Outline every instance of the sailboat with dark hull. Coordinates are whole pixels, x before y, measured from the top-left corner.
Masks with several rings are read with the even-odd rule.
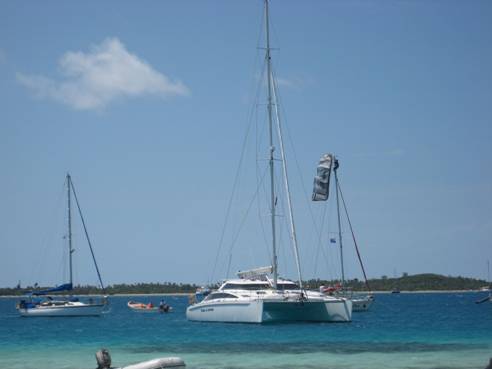
[[[69,282],[60,285],[53,288],[41,290],[35,290],[29,293],[26,299],[21,300],[17,305],[17,309],[20,315],[24,317],[56,317],[79,316],[99,316],[104,312],[107,306],[107,299],[104,298],[96,303],[91,297],[88,302],[83,302],[69,293],[73,290],[73,279],[72,256],[74,249],[72,243],[72,218],[71,199],[73,194],[76,201],[77,207],[89,246],[102,291],[104,287],[82,213],[70,174],[67,173],[66,180],[67,192],[68,232],[67,236],[68,242]],[[68,296],[62,294],[68,294]]]

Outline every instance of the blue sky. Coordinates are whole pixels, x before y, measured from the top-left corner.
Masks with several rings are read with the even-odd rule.
[[[231,271],[269,264],[268,251],[258,220],[266,221],[264,205],[254,205],[233,248],[232,241],[256,189],[256,140],[248,140],[245,159],[217,267],[213,268],[246,127],[259,125],[259,142],[264,144],[265,114],[263,94],[258,101],[258,113],[250,117],[262,64],[262,1],[150,1],[138,4],[129,1],[43,2],[0,2],[0,166],[3,174],[0,183],[0,285],[60,283],[67,270],[63,263],[64,208],[62,187],[66,171],[72,174],[106,283],[176,281],[200,283],[224,277],[231,249]],[[293,142],[287,149],[304,276],[326,278],[339,276],[336,246],[326,242],[334,229],[334,208],[330,201],[321,244],[308,207],[319,222],[324,206],[307,201],[319,156],[325,152],[335,152],[342,162],[339,175],[369,276],[430,272],[486,278],[486,259],[492,260],[492,104],[492,4],[488,1],[271,1],[274,68],[279,79],[283,122]],[[80,227],[76,224],[76,283],[97,282]],[[296,276],[286,235],[282,235],[280,250],[280,272],[287,277]],[[350,240],[345,239],[347,277],[361,277]],[[259,159],[267,156],[267,149],[260,146]],[[287,219],[278,218],[283,230]],[[260,174],[265,163],[259,160]]]

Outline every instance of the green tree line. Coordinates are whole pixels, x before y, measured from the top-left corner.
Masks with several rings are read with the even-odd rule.
[[[409,291],[417,291],[434,290],[438,291],[455,290],[476,290],[489,284],[484,280],[471,278],[446,276],[430,273],[426,274],[408,275],[405,272],[403,276],[396,278],[388,278],[386,275],[376,279],[368,279],[369,288],[373,291],[390,291],[394,290]],[[367,284],[363,280],[355,279],[345,281],[345,287],[351,288],[355,291],[363,291],[368,289]],[[340,283],[340,280],[331,280],[333,281],[315,279],[307,282],[310,288],[318,288],[323,285],[326,286],[334,286]]]
[[[79,285],[75,286],[71,292],[71,294],[78,295],[85,295],[89,294],[100,295],[106,294],[110,295],[115,294],[155,294],[190,293],[195,292],[198,286],[193,284],[166,282],[162,283],[145,283],[123,284],[116,284],[108,286],[103,290],[99,287],[87,285],[83,286]],[[18,286],[14,288],[0,288],[0,295],[24,295],[32,291],[41,290],[53,287],[51,286],[38,287],[28,286],[24,288]]]
[[[378,278],[368,280],[369,288],[373,291],[391,291],[397,289],[403,291],[413,291],[434,290],[438,291],[455,290],[476,290],[489,284],[484,280],[471,278],[446,276],[435,274],[426,274],[408,275],[405,273],[402,277],[396,278],[389,278],[385,276]],[[74,287],[72,294],[76,295],[95,294],[161,294],[184,293],[194,293],[199,286],[194,284],[166,282],[162,283],[150,283],[116,284],[107,286],[104,291],[98,287],[88,285],[84,286],[79,285]],[[0,296],[11,295],[16,295],[20,296],[35,290],[46,289],[53,286],[38,287],[28,286],[23,288],[19,286],[12,288],[0,288]],[[317,289],[321,286],[335,286],[340,283],[340,280],[330,280],[312,279],[304,282],[305,286],[312,289]],[[358,279],[345,280],[345,286],[355,291],[366,291],[367,289],[365,282]]]

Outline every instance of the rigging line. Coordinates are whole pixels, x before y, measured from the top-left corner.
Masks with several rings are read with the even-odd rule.
[[[363,263],[360,254],[351,222],[349,216],[347,208],[342,192],[341,188],[340,183],[337,177],[335,177],[336,179],[336,184],[340,193],[340,195],[345,212],[346,216],[352,236],[355,247],[360,265],[364,276],[366,286],[368,289],[368,291],[371,291],[367,277]]]
[[[257,139],[256,140],[256,182],[258,186],[260,176],[259,175],[260,170],[258,153],[260,147],[261,139],[266,130],[267,124],[262,124],[263,129],[260,135],[259,133],[258,126],[258,108],[256,108],[255,111]],[[258,216],[262,237],[263,235],[264,246],[267,250],[267,254],[270,260],[272,259],[271,251],[269,245],[263,219],[260,199],[261,195],[259,194],[257,197],[257,202]],[[263,77],[265,72],[266,63],[264,62],[261,76],[260,81],[263,81]],[[267,192],[265,186],[262,187],[265,198],[267,198]]]
[[[290,226],[291,230],[291,235],[294,251],[296,258],[296,263],[298,275],[299,285],[300,290],[303,291],[301,267],[299,257],[299,253],[295,227],[293,213],[293,209],[291,201],[291,197],[288,179],[285,152],[280,119],[278,107],[278,101],[277,97],[278,91],[278,87],[272,74],[269,78],[271,78],[273,83],[273,92],[275,96],[275,107],[276,119],[278,135],[278,139],[280,144],[282,160],[282,165],[284,177],[285,193],[286,191],[288,205]]]
[[[255,105],[254,103],[248,115],[248,123],[242,144],[242,147],[240,157],[233,184],[233,189],[230,196],[222,229],[212,271],[207,284],[210,284],[215,274],[219,257],[223,244],[226,230],[228,223],[234,197],[239,179],[239,175],[243,160],[246,147],[246,145],[253,119],[252,119],[255,109]],[[260,26],[256,43],[257,47],[257,51],[254,58],[253,65],[253,70],[254,72],[257,68],[259,57],[259,52],[258,48],[262,34],[263,27]],[[254,101],[257,102],[261,84],[257,84],[256,91]],[[261,10],[261,16],[255,19],[261,19],[260,25],[263,24],[264,13]],[[250,89],[252,90],[255,82],[255,78],[252,78],[251,86]]]
[[[225,220],[223,225],[221,234],[212,272],[209,279],[208,284],[210,284],[215,274],[219,257],[224,241],[225,234],[227,226],[229,222],[230,213],[232,208],[232,203],[235,195],[239,180],[241,168],[243,163],[248,139],[250,133],[253,120],[253,114],[255,110],[255,105],[254,103],[249,113],[248,122],[242,144],[240,157],[233,184],[233,188],[231,193],[227,207]],[[256,93],[254,101],[257,101],[260,90],[261,84],[258,84]]]
[[[63,237],[63,239],[61,243],[61,258],[59,262],[58,271],[57,271],[62,277],[63,284],[64,282],[69,280],[69,277],[67,277],[67,262],[66,262],[68,259],[67,254],[68,256],[67,248],[64,241],[66,237]]]
[[[298,174],[301,180],[301,186],[305,196],[306,200],[307,207],[316,233],[319,238],[321,238],[322,230],[322,225],[319,227],[313,212],[312,207],[312,202],[308,193],[306,189],[305,184],[304,177],[301,170],[292,136],[289,129],[289,125],[287,124],[286,113],[282,103],[281,102],[281,96],[282,95],[278,94],[277,100],[283,115],[284,119],[283,118],[284,126],[286,129],[288,139],[291,147],[294,160]],[[272,73],[275,77],[275,72],[272,68]]]
[[[277,246],[278,254],[282,254],[278,258],[279,267],[278,270],[282,270],[282,267],[284,271],[288,271],[288,266],[285,247],[284,246],[284,227],[286,222],[285,215],[286,214],[284,200],[284,193],[283,188],[281,185],[282,180],[279,176],[278,169],[275,173],[275,179],[276,207],[276,217],[281,219],[276,223],[277,227]],[[288,250],[293,251],[289,247]]]
[[[266,177],[267,171],[267,167],[262,175],[261,182],[257,187],[252,200],[250,202],[241,222],[239,226],[239,228],[230,246],[229,250],[229,254],[231,254],[234,246],[238,239],[242,229],[244,225],[250,210],[251,210],[252,206],[254,203],[259,192],[260,186],[263,182],[264,178]],[[230,271],[228,269],[226,275],[228,275]]]
[[[318,244],[316,250],[314,264],[314,274],[315,276],[317,272],[317,268],[318,264],[317,261],[319,258],[319,252],[322,247],[321,248],[322,242],[322,236],[321,231],[318,236]],[[321,224],[324,225],[325,221],[326,214],[327,210],[328,207],[326,201],[323,207],[323,211],[322,215]]]
[[[305,182],[300,167],[294,143],[286,120],[287,119],[283,118],[285,128],[286,126],[287,135],[292,151],[294,159],[299,176],[301,180],[301,184],[306,200],[308,211],[312,220],[313,226],[317,235],[319,240],[322,240],[322,236],[323,222],[319,227],[313,212],[313,206],[305,186]],[[285,110],[283,105],[281,102],[281,98],[280,94],[277,94],[277,103],[282,111],[284,118],[286,115]],[[275,77],[275,71],[272,66],[272,73]],[[322,249],[325,256],[326,258],[326,254],[324,253],[324,249]]]
[[[36,259],[37,263],[35,267],[31,269],[30,278],[31,282],[35,278],[37,279],[41,275],[42,267],[46,260],[45,256],[49,254],[48,253],[50,249],[49,244],[54,244],[55,235],[59,230],[61,228],[60,224],[63,220],[58,217],[61,207],[61,203],[63,196],[65,193],[65,180],[64,180],[56,198],[55,205],[51,211],[53,223],[53,228],[49,227],[46,227],[46,231],[44,235],[41,250],[41,252]],[[50,235],[48,229],[51,229],[51,234]],[[39,282],[38,280],[33,282]]]
[[[333,280],[333,276],[332,269],[333,271],[333,266],[331,263],[332,260],[331,253],[328,257],[327,253],[328,252],[329,254],[330,250],[329,248],[327,252],[323,246],[322,248],[321,246],[321,251],[325,262],[328,267],[328,274],[330,279]]]
[[[227,272],[225,276],[227,278],[229,278],[229,273],[232,260],[232,253],[229,254],[228,263]]]
[[[338,180],[338,175],[337,170],[335,165],[335,169],[333,170],[335,178],[335,185],[336,183],[335,189],[337,212],[337,217],[338,235],[340,256],[341,279],[341,281],[342,287],[345,283],[345,272],[343,255],[343,251],[342,228],[342,224],[340,215],[339,198],[339,194],[340,190]]]
[[[279,260],[279,264],[283,267],[279,267],[279,270],[284,270],[284,277],[286,277],[287,272],[289,268],[288,261],[289,259],[292,260],[292,255],[288,258],[286,254],[289,250],[292,254],[292,248],[288,247],[286,251],[284,237],[286,228],[288,233],[288,227],[287,220],[284,216],[282,220],[278,222],[278,248],[280,255]],[[279,210],[280,208],[280,214],[285,214],[285,206],[284,201],[280,201]],[[280,179],[279,181],[276,183],[280,183]],[[287,242],[288,244],[288,239]]]
[[[334,247],[331,245],[331,241],[332,235],[338,235],[338,232],[329,231],[332,229],[332,221],[334,209],[334,202],[329,200],[328,207],[328,219],[326,223],[328,224],[326,233],[328,237],[325,242],[328,246],[327,248],[328,256],[324,254],[328,272],[330,279],[334,281],[334,270],[337,270],[339,267],[338,262],[335,267],[333,263],[336,258],[338,258],[338,253],[335,252],[336,256],[333,256],[334,251]],[[321,249],[325,252],[325,247]],[[338,242],[337,245],[338,247]]]
[[[49,227],[46,227],[46,232],[43,239],[41,250],[41,252],[36,259],[37,263],[35,267],[31,269],[30,278],[31,282],[34,278],[39,279],[45,262],[50,257],[46,257],[49,253],[50,250],[54,250],[52,245],[56,244],[55,240],[55,234],[57,234],[62,227],[60,224],[63,222],[64,218],[59,216],[61,205],[62,199],[65,193],[65,180],[64,180],[56,199],[54,208],[51,211],[53,223],[53,228]],[[51,229],[51,234],[50,235],[48,229]],[[60,265],[59,269],[63,268]],[[62,251],[62,257],[64,256]],[[40,282],[39,280],[34,282]],[[58,236],[56,238],[58,241]],[[58,250],[55,251],[58,253]]]
[[[86,237],[91,253],[95,267],[101,287],[104,293],[105,293],[105,289],[101,276],[97,263],[91,242],[89,236],[85,222],[78,199],[75,188],[71,179],[69,184],[73,191],[74,197],[76,201],[77,208],[79,213]]]

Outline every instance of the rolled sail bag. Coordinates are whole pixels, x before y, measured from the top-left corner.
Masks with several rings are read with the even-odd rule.
[[[314,182],[312,198],[313,201],[326,201],[329,196],[329,192],[330,176],[334,158],[332,154],[325,154],[320,158],[317,170],[317,174],[314,179]]]

